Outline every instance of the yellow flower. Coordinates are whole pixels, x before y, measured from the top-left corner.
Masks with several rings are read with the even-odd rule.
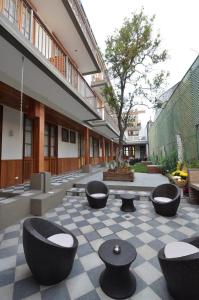
[[[188,173],[186,172],[180,171],[180,176],[185,177],[189,176],[188,175]]]

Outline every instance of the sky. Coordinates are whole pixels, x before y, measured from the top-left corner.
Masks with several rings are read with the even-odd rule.
[[[199,53],[199,0],[190,0],[188,1],[178,0],[99,0],[81,0],[92,29],[100,49],[104,52],[105,46],[105,41],[108,36],[112,35],[115,29],[120,28],[125,17],[131,17],[132,12],[139,11],[143,6],[145,14],[149,16],[156,15],[155,22],[154,31],[160,33],[163,49],[168,49],[169,58],[161,67],[165,70],[169,71],[170,75],[168,79],[168,88],[172,87],[176,83],[181,80]],[[153,112],[147,114],[153,116]]]

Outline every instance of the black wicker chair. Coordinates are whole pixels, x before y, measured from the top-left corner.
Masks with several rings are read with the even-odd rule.
[[[199,300],[199,282],[198,284],[199,276],[199,253],[192,254],[180,257],[170,258],[165,258],[165,248],[163,248],[159,251],[158,256],[159,262],[167,284],[168,290],[175,300]],[[199,237],[194,237],[182,241],[192,245],[199,248]]]
[[[175,185],[173,184],[164,184],[157,186],[151,193],[149,197],[152,202],[152,203],[157,214],[164,216],[173,216],[176,214],[178,207],[180,203],[181,193],[180,189]],[[167,201],[169,202],[163,202],[161,201],[162,199]]]
[[[92,181],[88,183],[85,189],[86,195],[90,206],[97,209],[102,208],[106,206],[107,200],[109,196],[109,190],[107,186],[103,182],[99,181]]]
[[[35,278],[40,284],[47,285],[55,284],[65,279],[70,272],[72,268],[78,245],[78,242],[76,238],[71,232],[59,225],[40,218],[29,218],[24,221],[23,228],[23,242],[24,252],[27,263],[31,270]],[[63,236],[69,238],[72,242],[70,246],[62,246],[47,239],[58,234],[67,234]]]

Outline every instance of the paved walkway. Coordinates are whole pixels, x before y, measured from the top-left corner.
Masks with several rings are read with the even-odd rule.
[[[169,182],[168,178],[160,174],[139,173],[135,173],[135,178],[134,182],[120,181],[105,181],[109,188],[117,190],[126,190],[147,191],[151,191],[155,187],[161,184]],[[56,175],[51,177],[51,188],[59,187],[62,183],[66,183],[75,180],[75,186],[79,188],[83,188],[90,181],[94,180],[98,180],[103,181],[103,172],[104,168],[97,166],[92,169],[92,171],[90,174],[82,173],[81,171],[71,172],[66,174],[60,175]],[[22,193],[30,189],[30,183],[21,184],[3,189],[1,191],[8,192],[13,192]]]
[[[126,189],[139,189],[143,190],[148,189],[150,190],[157,186],[161,184],[168,183],[169,183],[169,181],[167,177],[160,174],[139,173],[135,173],[135,178],[134,182],[120,181],[105,181],[105,182],[109,187],[114,188],[120,189],[126,187]],[[79,187],[84,185],[93,180],[103,180],[103,173],[101,170],[100,172],[90,175],[85,178],[78,181],[78,179],[76,185]]]

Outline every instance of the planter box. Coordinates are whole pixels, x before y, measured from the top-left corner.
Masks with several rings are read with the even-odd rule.
[[[158,165],[147,165],[148,171],[148,173],[161,174],[162,172],[162,166]]]
[[[123,169],[118,169],[117,171],[113,170],[110,170],[103,172],[103,180],[106,181],[134,181],[134,171],[131,170],[131,171]]]

